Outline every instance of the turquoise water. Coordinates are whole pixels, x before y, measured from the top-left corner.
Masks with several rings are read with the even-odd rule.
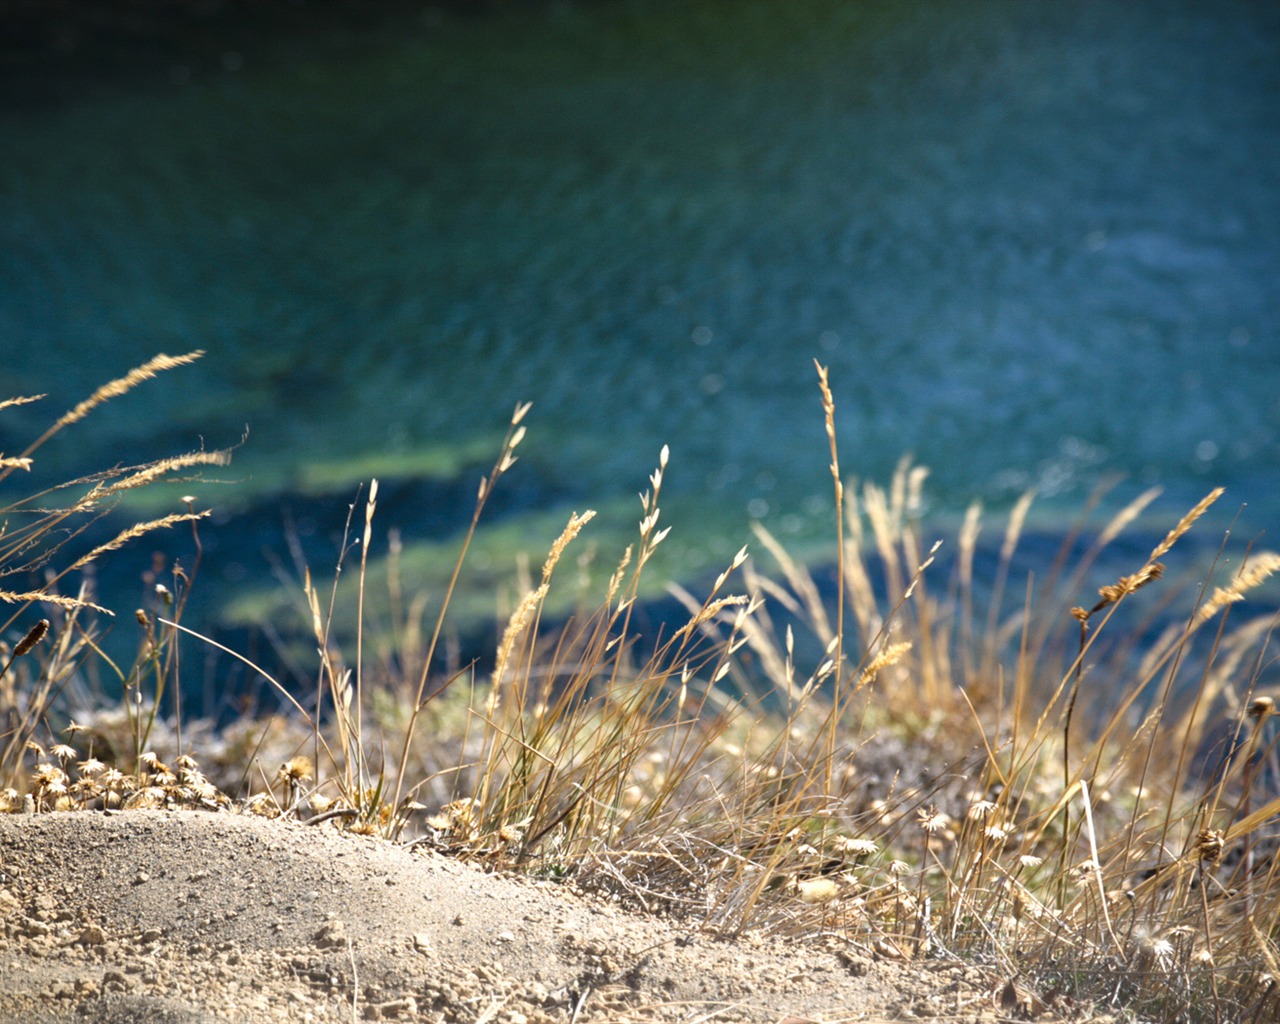
[[[640,491],[663,443],[673,452],[665,487],[671,571],[696,576],[732,556],[759,517],[799,544],[825,529],[832,502],[813,358],[831,366],[845,472],[884,481],[904,451],[931,468],[932,512],[949,519],[976,496],[999,508],[1032,484],[1043,489],[1042,525],[1051,531],[1103,474],[1126,474],[1120,497],[1157,483],[1169,494],[1149,525],[1161,531],[1213,484],[1226,484],[1246,537],[1271,527],[1280,512],[1280,169],[1280,8],[1254,3],[875,2],[674,1],[519,5],[472,17],[389,4],[376,20],[314,18],[268,39],[223,26],[228,49],[214,62],[148,53],[149,72],[96,77],[56,103],[7,105],[0,119],[0,361],[6,393],[49,392],[47,404],[0,413],[0,450],[9,451],[101,382],[159,351],[208,350],[205,359],[115,403],[44,451],[43,477],[248,437],[225,484],[196,489],[220,514],[206,534],[211,605],[274,589],[267,554],[283,557],[286,514],[322,570],[359,482],[382,477],[381,524],[401,529],[423,580],[434,581],[515,403],[533,400],[521,461],[500,490],[476,585],[478,610],[520,546],[543,552],[571,509],[601,508],[594,536],[608,562],[633,535]]]

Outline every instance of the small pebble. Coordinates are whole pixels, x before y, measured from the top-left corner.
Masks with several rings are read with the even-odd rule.
[[[82,930],[77,941],[79,944],[87,946],[95,946],[103,944],[106,938],[104,930],[99,926],[91,923]]]

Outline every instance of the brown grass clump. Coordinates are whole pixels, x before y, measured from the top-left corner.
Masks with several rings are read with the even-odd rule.
[[[1265,689],[1274,616],[1235,615],[1280,564],[1280,556],[1255,552],[1217,589],[1178,590],[1178,544],[1222,493],[1214,490],[1175,525],[1141,565],[1081,600],[1098,559],[1155,499],[1149,490],[1098,527],[1088,527],[1100,494],[1036,583],[1015,579],[1014,560],[1035,496],[1023,495],[1007,516],[987,563],[980,506],[965,514],[949,563],[920,520],[926,472],[904,460],[887,487],[846,480],[839,465],[835,404],[824,367],[817,367],[836,506],[833,590],[759,525],[755,531],[769,567],[740,551],[701,597],[674,587],[688,618],[668,631],[642,639],[635,621],[642,574],[671,527],[660,526],[665,447],[642,495],[638,532],[592,607],[563,624],[545,621],[557,569],[594,513],[573,513],[502,629],[491,672],[443,667],[447,612],[487,498],[515,463],[528,406],[517,408],[491,473],[483,479],[461,555],[428,627],[419,600],[394,625],[396,662],[375,657],[365,621],[364,582],[378,541],[375,481],[363,505],[355,630],[335,628],[336,591],[322,595],[307,574],[302,593],[318,654],[315,692],[298,695],[272,679],[303,727],[263,723],[259,742],[277,761],[246,747],[244,807],[371,834],[606,890],[647,911],[672,914],[717,935],[765,934],[903,961],[962,958],[987,969],[1000,1002],[1012,1013],[1072,1016],[1109,1008],[1171,1021],[1264,1021],[1275,1017],[1280,893],[1276,858],[1280,804],[1274,696]],[[24,749],[31,727],[0,775],[15,790],[9,804],[41,811],[108,800],[223,803],[199,785],[195,765],[167,767],[140,745],[130,774],[119,778],[80,747]],[[44,657],[41,672],[68,673],[91,649],[85,641]],[[66,641],[65,621],[7,659],[14,666]],[[157,649],[182,628],[175,613],[143,616]],[[392,544],[389,577],[401,593]],[[338,634],[357,637],[348,658]],[[78,614],[53,603],[49,617]]]

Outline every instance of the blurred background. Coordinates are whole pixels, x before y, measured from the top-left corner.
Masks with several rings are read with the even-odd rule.
[[[286,602],[299,551],[320,580],[330,577],[348,507],[374,475],[381,480],[375,560],[394,528],[403,540],[406,588],[438,589],[516,402],[533,401],[520,460],[493,497],[456,619],[461,633],[490,630],[522,550],[537,564],[573,509],[601,511],[579,542],[606,574],[634,536],[647,476],[668,443],[663,574],[691,583],[717,574],[761,520],[800,553],[829,558],[833,505],[814,358],[831,367],[844,472],[884,483],[905,452],[930,469],[926,532],[941,536],[976,497],[997,513],[1029,486],[1040,489],[1031,531],[1050,553],[1097,483],[1120,473],[1111,506],[1156,483],[1166,492],[1135,530],[1137,552],[1215,484],[1229,487],[1210,546],[1244,503],[1235,533],[1250,540],[1275,526],[1280,502],[1280,6],[1263,2],[992,0],[513,0],[488,2],[0,1],[0,396],[47,392],[44,402],[0,412],[0,449],[13,454],[95,387],[157,353],[206,349],[207,357],[116,400],[42,450],[32,475],[8,483],[35,488],[99,467],[247,440],[217,483],[174,485],[119,518],[177,510],[186,492],[214,509],[190,625],[210,629],[261,624]],[[117,557],[99,584],[103,602],[128,612],[155,549],[190,560],[190,538],[163,535]]]

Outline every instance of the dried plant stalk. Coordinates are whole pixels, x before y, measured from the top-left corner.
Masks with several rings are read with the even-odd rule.
[[[110,399],[121,396],[145,381],[154,378],[161,372],[194,362],[204,355],[204,350],[198,350],[179,356],[171,356],[161,353],[142,365],[132,370],[124,376],[99,387],[90,397],[80,402],[56,421],[50,432],[54,432],[83,419],[93,410]]]
[[[121,532],[111,540],[94,548],[71,565],[67,571],[77,571],[107,552],[119,549],[130,541],[142,535],[159,529],[168,528],[179,523],[197,521],[212,515],[210,509],[199,512],[179,513],[173,514],[154,520],[137,523]]]

